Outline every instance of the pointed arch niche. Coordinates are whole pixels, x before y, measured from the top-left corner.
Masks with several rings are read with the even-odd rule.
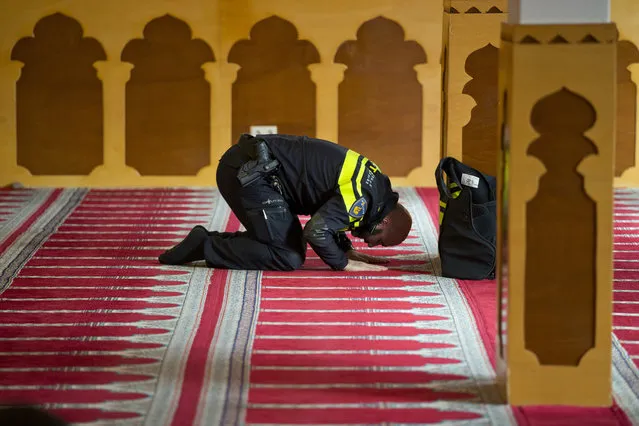
[[[195,175],[210,162],[211,102],[210,84],[206,79],[202,65],[215,60],[212,50],[207,43],[200,39],[193,39],[191,29],[187,23],[171,15],[164,15],[149,22],[144,29],[144,38],[131,40],[125,47],[121,56],[122,61],[132,63],[131,77],[126,86],[126,164],[134,168],[142,175]]]
[[[36,23],[33,36],[20,39],[12,49],[11,59],[24,63],[20,77],[16,84],[17,164],[29,170],[32,175],[87,175],[103,162],[103,102],[102,83],[94,66],[95,62],[107,59],[102,45],[95,39],[85,37],[82,25],[75,19],[59,12],[44,17]]]
[[[255,23],[250,32],[250,38],[236,42],[229,52],[228,62],[240,65],[232,90],[232,143],[236,142],[240,134],[249,132],[252,125],[276,125],[279,133],[315,136],[316,130],[316,85],[311,79],[311,73],[307,66],[320,62],[319,51],[310,41],[299,39],[297,28],[290,22],[278,16],[272,16]]]
[[[536,354],[541,364],[577,366],[583,355],[595,346],[595,315],[597,263],[596,254],[597,218],[595,201],[586,193],[584,176],[578,171],[578,166],[587,156],[599,154],[596,145],[584,134],[597,122],[597,114],[592,104],[585,97],[565,88],[539,99],[531,112],[531,125],[540,136],[528,146],[527,154],[540,160],[546,172],[540,177],[538,191],[527,204],[526,213],[525,336],[526,348]]]
[[[422,87],[418,79],[415,65],[427,63],[425,50],[415,41],[406,41],[403,27],[395,21],[380,16],[363,23],[357,31],[357,39],[344,42],[338,49],[334,61],[347,66],[343,80],[339,87],[338,113],[339,117],[339,143],[366,155],[378,164],[385,173],[394,176],[404,176],[421,165],[422,151],[422,132],[423,98]]]
[[[466,164],[492,176],[497,176],[497,152],[498,128],[496,124],[498,120],[498,83],[499,49],[489,42],[483,47],[475,51],[468,56],[465,65],[465,71],[472,78],[463,88],[462,93],[473,98],[476,103],[471,112],[471,119],[462,129],[462,161]]]

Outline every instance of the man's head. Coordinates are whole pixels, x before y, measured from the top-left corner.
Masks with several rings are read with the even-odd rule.
[[[370,247],[381,245],[384,246],[393,246],[401,244],[407,238],[412,226],[412,218],[410,214],[404,206],[398,203],[395,208],[386,215],[379,224],[374,227],[368,232],[364,232],[361,236],[368,245]]]

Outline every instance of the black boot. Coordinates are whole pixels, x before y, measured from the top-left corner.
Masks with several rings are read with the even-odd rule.
[[[158,259],[160,263],[170,265],[179,265],[199,260],[204,260],[204,243],[209,236],[207,230],[203,227],[197,224],[189,233],[182,242],[160,255]]]

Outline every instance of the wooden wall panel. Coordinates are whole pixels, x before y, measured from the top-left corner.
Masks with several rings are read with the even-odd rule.
[[[621,40],[618,45],[618,61],[617,65],[618,81],[617,108],[617,125],[615,163],[615,176],[622,176],[625,171],[635,166],[637,131],[637,85],[632,79],[632,74],[629,68],[631,65],[639,63],[639,50],[635,44],[628,40]]]
[[[496,151],[497,130],[496,125],[496,88],[497,66],[496,57],[499,47],[497,36],[501,19],[495,19],[506,6],[502,0],[445,0],[444,28],[451,29],[444,32],[443,42],[445,55],[443,61],[451,66],[445,70],[444,93],[442,101],[443,128],[442,135],[442,155],[451,155],[484,172],[493,175],[497,172]],[[633,69],[639,69],[639,52],[636,47],[639,40],[639,26],[636,17],[639,7],[626,0],[612,0],[612,18],[618,24],[622,37],[619,45],[618,66],[618,94],[615,175],[622,178],[616,181],[617,185],[639,185],[639,170],[635,170],[639,153],[635,148],[638,135],[637,109],[638,103],[636,83],[633,79]],[[473,45],[487,42],[485,31],[491,28],[493,41],[467,55],[466,51]],[[472,80],[464,84],[462,93],[469,98],[459,97],[458,91],[468,78]],[[639,80],[639,73],[635,72],[634,80]],[[495,51],[490,53],[490,46],[495,46]],[[462,59],[466,63],[462,73]],[[490,7],[491,2],[499,5]]]
[[[439,159],[441,66],[425,59],[441,56],[441,3],[406,0],[400,5],[392,0],[367,0],[307,2],[292,0],[185,0],[177,3],[158,0],[114,0],[107,2],[32,0],[27,8],[10,1],[0,19],[0,140],[9,142],[0,144],[0,182],[20,182],[25,185],[66,186],[164,186],[213,185],[218,157],[252,125],[277,125],[279,132],[310,135],[355,147],[383,164],[396,185],[428,185],[433,183],[433,171]],[[36,21],[58,12],[81,21],[86,39],[98,40],[106,54],[92,59],[90,70],[102,91],[91,119],[81,119],[82,126],[98,122],[101,138],[99,147],[90,137],[71,137],[62,159],[69,161],[69,148],[89,165],[72,176],[73,169],[62,163],[55,175],[37,175],[18,158],[18,126],[23,136],[27,125],[17,124],[16,93],[16,83],[27,70],[17,59],[11,59],[11,51],[20,39],[30,36]],[[357,54],[341,63],[335,59],[340,46],[353,45]],[[391,36],[395,45],[389,49],[384,40],[370,51],[370,37]],[[362,38],[364,23],[372,23],[374,30]],[[60,123],[67,133],[81,125]],[[79,151],[78,147],[92,147],[95,156]],[[367,101],[361,109],[353,99],[358,97]],[[400,55],[400,62],[387,60],[396,57],[394,47]],[[367,60],[363,67],[352,60]],[[36,150],[48,149],[40,141]]]
[[[442,113],[444,130],[442,134],[442,155],[454,157],[485,173],[495,176],[497,172],[497,140],[498,90],[497,83],[501,25],[507,18],[508,1],[504,0],[444,0],[444,30],[442,42],[446,56],[444,60],[448,65],[445,71],[445,78],[443,86]]]
[[[249,39],[241,40],[234,44],[228,56],[228,61],[240,66],[232,93],[232,140],[234,144],[242,133],[248,133],[252,125],[276,125],[280,133],[316,136],[316,87],[311,78],[311,73],[307,66],[320,62],[318,50],[310,41],[298,39],[298,32],[294,24],[277,16],[272,16],[255,24],[251,30]]]
[[[501,19],[488,3],[501,4],[503,0],[454,0],[461,5],[452,18],[465,20],[451,35],[443,29],[442,2],[375,0],[300,2],[296,0],[187,0],[176,2],[157,0],[113,0],[106,2],[31,0],[28,7],[17,1],[4,2],[0,22],[0,184],[17,181],[27,185],[76,186],[105,186],[210,185],[214,180],[217,159],[250,124],[277,124],[281,132],[305,133],[355,147],[389,164],[387,170],[397,185],[434,185],[433,172],[442,151],[462,157],[462,128],[471,134],[478,131],[476,116],[486,113],[485,104],[461,91],[471,79],[464,66],[470,54],[492,42],[483,35],[483,21]],[[85,69],[93,83],[62,82],[73,89],[63,91],[66,97],[52,96],[53,102],[32,118],[25,117],[25,100],[57,89],[38,90],[39,95],[25,95],[31,86],[34,62],[27,66],[12,52],[21,39],[33,38],[33,28],[42,18],[59,13],[80,22],[82,39],[98,46]],[[403,64],[406,74],[389,74],[389,70],[354,72],[354,67],[336,61],[336,54],[347,41],[361,50],[362,40],[358,34],[365,23],[380,19],[394,22],[403,30],[402,47],[413,41],[423,49],[424,61],[415,65]],[[285,50],[290,53],[305,43],[313,48],[293,61],[296,74],[292,81],[305,81],[296,109],[290,105],[299,99],[288,85],[290,65],[270,75],[249,72],[251,58],[244,57],[239,65],[229,55],[234,46],[255,42],[252,31],[265,22],[275,21],[275,17],[296,30]],[[180,71],[167,69],[163,81],[153,81],[149,76],[137,77],[146,60],[154,61],[161,57],[188,62],[184,51],[171,56],[170,42],[149,39],[143,31],[151,21],[167,15],[183,22],[191,33],[184,47],[201,40],[211,51],[198,63],[179,64]],[[393,95],[382,101],[379,83],[389,76],[400,81],[411,73],[408,85],[421,91],[421,103],[412,92],[405,111],[421,111],[421,116],[413,119],[415,112],[386,114],[392,122],[383,125],[372,110],[386,111]],[[622,40],[639,44],[639,4],[633,0],[612,0],[612,16],[619,25]],[[639,81],[639,63],[630,63],[623,80],[629,94],[620,101],[623,139],[632,141],[634,85]],[[635,167],[638,151],[626,141],[618,151],[619,167],[625,170],[616,183],[620,186],[639,182],[639,168]],[[459,52],[459,44],[450,45],[444,59],[450,96],[441,99],[443,73],[438,58],[442,57],[442,35],[469,40],[468,51]],[[137,55],[133,64],[121,55],[133,39],[153,46],[154,60]],[[75,109],[73,122],[46,118],[55,111],[85,104],[90,106]],[[355,101],[345,101],[344,92],[350,98],[359,92],[373,101],[358,109]],[[37,56],[57,58],[61,51],[37,52]],[[449,145],[441,148],[441,133],[448,134]],[[34,159],[45,152],[46,164],[35,164]],[[189,83],[178,77],[189,69]],[[263,92],[256,82],[265,82],[270,88]],[[369,52],[359,52],[357,57],[370,58]],[[285,87],[273,98],[274,87]],[[285,55],[271,46],[268,52]],[[354,114],[343,114],[344,106]]]
[[[201,39],[192,39],[192,31],[187,23],[170,15],[164,15],[149,22],[144,29],[144,38],[130,41],[123,50],[121,60],[134,64],[130,79],[126,85],[126,164],[134,168],[142,175],[194,175],[210,162],[211,104],[211,90],[201,65],[216,60],[209,45]]]
[[[404,176],[421,165],[422,129],[422,87],[413,66],[426,63],[426,52],[416,41],[407,41],[402,26],[394,21],[380,16],[366,22],[358,29],[357,40],[350,40],[341,45],[335,56],[335,62],[347,65],[343,81],[339,87],[339,143],[367,156],[377,163],[385,173],[395,176]]]
[[[617,87],[617,27],[613,24],[550,25],[510,25],[503,25],[499,79],[500,98],[507,96],[507,102],[500,113],[499,124],[502,128],[500,153],[508,162],[501,162],[498,183],[498,236],[497,277],[501,316],[501,347],[496,362],[497,379],[501,392],[512,405],[610,406],[612,399],[610,390],[613,262],[613,173],[616,125],[616,99],[612,95]]]
[[[473,79],[464,86],[462,93],[471,96],[476,103],[471,112],[471,120],[462,128],[462,161],[472,167],[492,176],[497,176],[497,139],[498,129],[497,125],[498,107],[498,83],[499,49],[489,42],[483,47],[470,54],[467,58],[465,66],[466,73]]]
[[[102,84],[93,65],[97,61],[106,59],[106,54],[100,43],[96,39],[83,37],[83,26],[75,19],[60,13],[54,13],[39,20],[34,28],[33,36],[20,39],[12,49],[11,58],[24,64],[16,89],[17,164],[27,169],[34,175],[86,175],[103,162],[103,129]]]
[[[637,83],[639,83],[639,56],[636,51],[639,44],[639,3],[634,0],[611,0],[611,18],[618,28],[619,34],[619,40],[617,60],[618,85],[617,102],[617,124],[615,154],[615,186],[619,187],[630,186],[639,186],[639,152],[636,147],[639,136],[639,124],[637,112],[639,105],[639,98],[637,94]]]

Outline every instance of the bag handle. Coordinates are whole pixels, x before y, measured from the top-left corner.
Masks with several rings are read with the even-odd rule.
[[[441,159],[435,172],[436,181],[439,192],[445,194],[447,198],[451,198],[452,195],[448,186],[445,181],[444,174],[454,181],[457,185],[461,187],[460,182],[457,182],[457,177],[453,174],[451,177],[450,170],[451,163],[457,162],[456,158],[450,157],[446,157]]]
[[[445,180],[444,173],[448,179],[456,184],[460,188],[462,188],[460,177],[457,173],[469,173],[481,180],[487,187],[492,189],[488,177],[484,173],[465,164],[453,157],[446,157],[441,159],[435,173],[438,190],[449,198],[452,197],[450,190]]]

